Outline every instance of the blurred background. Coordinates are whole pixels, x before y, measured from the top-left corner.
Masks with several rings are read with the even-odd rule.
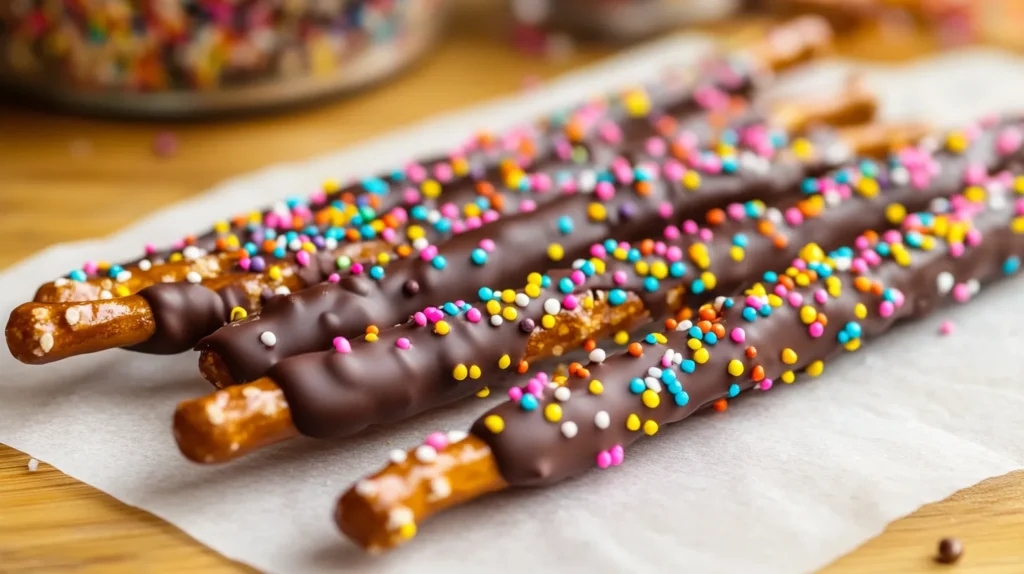
[[[560,73],[596,61],[630,45],[661,35],[697,30],[732,40],[763,31],[772,23],[802,12],[827,16],[838,32],[839,55],[877,60],[907,60],[978,42],[1023,50],[1024,0],[37,0],[1,0],[0,5],[0,229],[6,229],[0,249],[0,268],[52,243],[106,234],[168,203],[196,194],[226,177],[282,161],[297,160],[349,144],[411,122],[497,96],[525,91]]]

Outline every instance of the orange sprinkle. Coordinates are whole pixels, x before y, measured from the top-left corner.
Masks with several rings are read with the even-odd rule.
[[[713,407],[715,411],[720,412],[724,412],[728,407],[728,403],[726,399],[722,398],[717,400],[713,403]]]
[[[671,318],[665,319],[665,324],[666,330],[673,331],[677,328],[678,324],[678,320]]]
[[[305,224],[304,220],[300,215],[296,215],[292,217],[292,227],[295,229],[301,229]]]
[[[747,358],[752,359],[756,358],[756,357],[758,353],[756,347],[752,346],[748,346],[745,350],[745,354]]]
[[[589,352],[595,349],[597,345],[596,340],[591,338],[587,338],[584,343],[583,348]]]
[[[726,215],[725,211],[719,208],[715,208],[708,211],[706,218],[707,222],[712,226],[717,225],[724,223],[726,219]]]
[[[196,239],[194,235],[187,235],[184,240],[187,245],[194,245],[196,241]]]
[[[779,234],[772,237],[772,242],[774,247],[778,249],[783,249],[787,246],[789,242],[787,238],[783,235]]]
[[[673,117],[665,115],[658,118],[658,119],[655,123],[656,130],[664,137],[671,137],[677,133],[678,122]]]
[[[581,367],[577,373],[580,378],[586,379],[590,377],[590,373],[588,369]]]
[[[271,252],[275,249],[276,245],[275,241],[271,240],[264,240],[262,243],[262,250],[265,252]]]
[[[341,194],[340,198],[342,202],[347,203],[352,203],[355,201],[355,197],[353,193],[349,191],[350,192],[345,192]]]
[[[701,320],[695,325],[700,329],[702,333],[708,333],[711,328],[711,322],[706,320]]]
[[[698,313],[699,318],[703,321],[710,321],[715,319],[717,315],[713,307],[708,305],[703,305],[700,309]]]
[[[854,279],[853,285],[855,289],[861,292],[869,292],[871,282],[869,278],[864,276],[859,276]]]
[[[495,190],[494,185],[487,181],[481,181],[476,183],[476,190],[479,195],[486,197],[488,197],[495,194]]]
[[[575,375],[583,368],[580,362],[571,362],[568,368],[569,375]]]
[[[384,224],[389,228],[397,228],[400,224],[399,219],[393,214],[389,213],[384,215],[381,219]]]
[[[873,295],[880,296],[884,293],[884,286],[879,282],[872,282],[871,288],[871,292]]]
[[[529,364],[526,360],[521,360],[517,367],[517,372],[520,374],[525,374],[529,369]]]
[[[682,307],[676,314],[676,320],[679,321],[689,320],[693,315],[693,309],[689,307]]]
[[[245,225],[247,221],[247,217],[241,214],[234,217],[231,221],[233,226],[237,227],[241,227]],[[317,213],[323,213],[322,211]]]
[[[762,381],[765,377],[765,373],[764,368],[760,365],[755,365],[751,372],[751,379],[756,382]]]
[[[370,207],[374,208],[375,210],[379,208],[381,204],[381,196],[376,195],[372,193],[369,197],[369,201]]]
[[[795,288],[795,284],[792,278],[788,276],[783,275],[778,277],[778,283],[784,286],[788,290],[792,290]]]
[[[681,160],[685,160],[689,158],[690,153],[687,148],[679,143],[673,142],[670,146],[670,152],[672,156],[676,158]]]
[[[505,195],[501,193],[494,193],[490,198],[491,207],[497,211],[504,211],[505,207]]]
[[[351,228],[345,231],[345,236],[348,241],[353,242],[358,241],[360,238],[359,231]]]
[[[638,195],[643,196],[649,195],[652,190],[651,182],[644,180],[642,181],[637,181],[635,185],[635,189]]]
[[[812,269],[808,269],[804,271],[804,272],[812,282],[816,281],[818,279],[818,275],[816,271]]]
[[[637,342],[634,342],[629,344],[627,351],[631,356],[638,357],[642,356],[643,352],[641,344]]]
[[[649,239],[644,239],[646,240],[641,241],[639,248],[641,255],[648,256],[646,255],[651,255],[654,251],[655,244],[653,240]]]
[[[227,242],[225,238],[223,237],[219,237],[216,241],[216,248],[218,251],[222,251],[226,250],[227,246]]]
[[[412,246],[407,244],[403,244],[396,248],[396,253],[399,257],[404,258],[409,257],[412,253]]]
[[[772,236],[775,232],[775,226],[770,220],[764,219],[758,222],[757,227],[757,231],[761,234],[765,236]]]
[[[828,320],[827,316],[823,313],[819,313],[816,318],[817,322],[821,324],[824,327],[828,325]]]
[[[724,326],[720,323],[716,323],[712,325],[711,331],[717,336],[719,340],[723,339],[725,336],[725,330]]]
[[[376,335],[379,334],[379,328],[375,325],[371,325],[366,328],[366,333],[368,334],[372,334]]]
[[[314,221],[319,225],[326,225],[330,217],[327,209],[316,212],[314,216]]]
[[[878,233],[873,230],[866,230],[863,235],[869,242],[873,244],[877,242],[879,237]]]

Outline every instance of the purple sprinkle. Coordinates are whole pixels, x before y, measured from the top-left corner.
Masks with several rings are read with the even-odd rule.
[[[633,217],[636,213],[636,206],[632,202],[628,202],[621,205],[619,209],[620,215],[625,219],[629,219]]]
[[[263,272],[266,268],[266,262],[262,256],[257,255],[251,258],[251,270],[258,273]]]

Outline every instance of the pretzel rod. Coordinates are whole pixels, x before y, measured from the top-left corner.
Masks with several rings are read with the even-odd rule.
[[[592,247],[590,260],[579,260],[570,268],[532,276],[529,286],[518,292],[499,293],[473,306],[449,303],[439,308],[428,308],[403,325],[360,340],[335,342],[338,350],[294,356],[277,363],[263,379],[179,404],[175,420],[175,435],[183,455],[196,462],[225,462],[261,447],[301,434],[321,438],[349,436],[369,426],[398,421],[486,390],[482,381],[494,382],[507,370],[526,372],[527,363],[566,352],[612,335],[627,341],[629,331],[650,320],[659,320],[683,309],[676,319],[688,318],[692,308],[734,291],[766,271],[786,266],[807,242],[817,242],[825,249],[834,249],[852,240],[865,229],[882,229],[902,223],[903,214],[925,208],[934,200],[951,196],[962,188],[960,181],[945,176],[924,187],[901,186],[872,195],[866,191],[844,194],[841,190],[857,189],[865,166],[856,166],[815,181],[823,192],[792,203],[788,209],[766,208],[758,202],[729,206],[710,228],[700,229],[693,220],[669,229],[662,241],[645,240],[632,247],[610,240]]]
[[[608,468],[623,463],[624,449],[644,435],[654,436],[662,426],[679,421],[708,405],[724,411],[728,400],[749,389],[769,390],[776,381],[793,382],[797,371],[819,376],[826,360],[841,352],[859,350],[863,340],[881,336],[898,322],[925,315],[947,297],[964,303],[986,282],[1017,273],[1024,255],[1024,197],[1013,200],[1001,195],[977,216],[967,211],[919,218],[905,230],[867,236],[827,257],[801,260],[784,273],[770,274],[739,297],[704,309],[714,316],[694,324],[685,320],[674,329],[631,344],[629,351],[577,370],[567,378],[538,378],[511,393],[512,399],[488,411],[474,423],[469,435],[434,433],[413,450],[394,452],[391,463],[378,473],[357,483],[340,498],[335,515],[340,529],[357,544],[376,552],[404,543],[416,533],[418,524],[440,510],[507,487],[546,486],[584,473],[593,467]]]
[[[547,163],[602,150],[611,153],[621,141],[609,141],[608,134],[621,132],[626,143],[651,131],[656,122],[681,121],[693,115],[722,107],[733,98],[751,98],[762,76],[811,60],[827,50],[832,39],[827,24],[815,18],[801,18],[778,27],[757,43],[703,65],[703,78],[666,78],[656,85],[628,90],[511,130],[502,136],[483,133],[442,157],[409,166],[397,174],[367,179],[340,189],[332,181],[306,201],[293,200],[266,211],[248,213],[217,224],[216,228],[198,237],[189,237],[162,251],[147,245],[146,259],[118,265],[90,263],[66,277],[44,285],[36,292],[36,302],[78,301],[131,294],[146,286],[168,280],[183,281],[190,271],[206,278],[237,270],[238,249],[250,242],[260,249],[269,231],[284,233],[293,230],[303,233],[312,224],[317,230],[312,239],[328,243],[339,238],[325,231],[344,225],[350,228],[340,236],[351,241],[365,239],[364,226],[377,226],[373,232],[401,236],[396,224],[408,218],[412,207],[421,204],[430,208],[469,204],[481,199],[496,203],[503,197],[492,189],[511,179],[520,179],[523,170],[536,171]],[[422,232],[432,241],[447,235],[423,218]],[[276,261],[293,257],[297,248],[276,256],[273,245],[262,257]],[[518,201],[519,194],[512,194],[504,201]],[[371,222],[377,213],[390,215]]]
[[[90,352],[122,346],[146,353],[165,354],[179,353],[192,348],[200,338],[211,333],[233,317],[239,317],[260,309],[263,298],[250,297],[248,304],[234,305],[234,288],[251,289],[262,280],[264,292],[273,293],[288,292],[348,273],[384,271],[386,261],[379,258],[390,253],[390,244],[382,241],[365,241],[315,253],[297,261],[283,261],[258,274],[250,272],[216,276],[203,282],[212,292],[203,293],[189,285],[200,278],[191,276],[189,283],[162,283],[147,287],[134,296],[126,296],[117,312],[107,312],[103,317],[115,323],[125,316],[123,328],[98,324],[82,325],[55,325],[73,306],[72,319],[83,313],[94,316],[97,305],[86,307],[72,303],[50,304],[33,303],[24,305],[13,313],[8,328],[20,331],[7,337],[12,353],[21,360],[34,364],[50,362],[79,354],[78,349],[86,349]],[[857,84],[852,84],[844,94],[826,99],[819,96],[802,100],[809,111],[803,115],[786,112],[784,122],[810,126],[812,119],[838,123],[856,123],[874,114],[876,103],[874,96]],[[530,203],[541,206],[559,201],[565,194],[552,192],[544,194],[533,194]],[[564,181],[574,173],[583,177],[578,164],[562,163],[560,171],[549,174]],[[122,336],[108,340],[107,347],[100,341],[82,341],[92,333],[106,332],[113,328]],[[745,123],[753,119],[749,114],[740,124],[747,133],[760,132],[762,123]],[[408,257],[414,250],[408,246],[401,246],[393,252],[400,257]],[[156,329],[161,323],[160,316],[168,316],[175,328]],[[150,322],[138,323],[134,317],[148,313],[156,315]],[[353,264],[352,261],[373,261],[376,256],[377,266]],[[790,108],[798,107],[797,101],[787,103]],[[192,297],[198,298],[194,306],[188,303]],[[179,326],[184,315],[189,319]],[[209,255],[214,261],[219,255]]]
[[[269,301],[259,315],[231,324],[200,341],[200,370],[214,385],[223,386],[258,379],[281,358],[328,349],[335,337],[355,338],[368,325],[390,326],[403,322],[414,313],[439,300],[467,299],[483,284],[496,290],[515,286],[530,271],[557,267],[560,260],[583,256],[592,244],[613,235],[630,242],[650,235],[652,226],[700,215],[715,207],[760,198],[770,203],[782,201],[805,176],[841,162],[849,152],[838,132],[817,132],[817,144],[798,139],[792,149],[781,149],[773,161],[746,151],[735,153],[727,147],[719,149],[725,154],[699,154],[689,169],[673,157],[632,164],[621,158],[606,172],[599,172],[594,192],[566,195],[532,213],[503,218],[490,225],[458,236],[436,248],[426,250],[417,257],[395,262],[375,276],[350,276]],[[764,133],[756,126],[740,135],[741,139]]]

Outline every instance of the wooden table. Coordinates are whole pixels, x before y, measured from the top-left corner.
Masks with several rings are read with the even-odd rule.
[[[308,157],[429,116],[518,90],[527,76],[545,78],[594,61],[611,52],[607,47],[581,47],[564,62],[552,62],[523,57],[501,41],[494,4],[466,2],[459,13],[450,37],[428,61],[387,86],[332,105],[285,115],[233,123],[161,125],[142,123],[114,123],[50,115],[0,104],[0,269],[50,244],[107,234],[158,208],[199,193],[226,177],[269,164]],[[27,470],[28,456],[0,444],[0,572],[92,572],[99,573],[177,571],[218,573],[250,571],[197,544],[181,531],[144,512],[128,506],[43,464],[35,474]],[[1024,473],[1016,473],[984,482],[894,523],[883,534],[824,570],[830,573],[893,572],[929,572],[944,569],[930,559],[940,537],[961,537],[967,550],[957,572],[1021,572],[1024,568]],[[907,58],[935,49],[929,37],[909,36],[881,45],[877,31],[867,31],[840,41],[842,54],[879,58]],[[154,136],[170,129],[181,143],[176,156],[159,160],[151,151]],[[740,21],[712,29],[723,34],[762,28],[763,22]]]

